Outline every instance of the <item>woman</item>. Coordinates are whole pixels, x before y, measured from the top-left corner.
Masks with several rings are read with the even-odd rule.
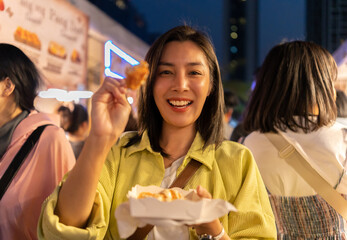
[[[335,94],[334,83],[337,77],[337,66],[329,52],[318,45],[310,42],[294,41],[275,46],[267,55],[258,75],[256,85],[250,100],[244,122],[245,130],[252,132],[246,139],[244,143],[252,152],[269,193],[276,220],[279,239],[340,239],[345,236],[344,221],[316,192],[285,160],[279,157],[278,151],[266,137],[265,133],[276,133],[282,135],[294,144],[300,145],[302,150],[308,157],[312,167],[341,194],[347,194],[346,157],[347,144],[345,136],[346,132],[343,126],[335,122],[336,117]]]
[[[251,153],[241,145],[223,140],[223,92],[218,63],[211,43],[205,35],[187,26],[181,26],[172,29],[160,37],[152,46],[144,59],[149,63],[150,71],[146,85],[142,87],[139,102],[139,131],[126,134],[119,139],[126,125],[131,108],[126,99],[126,90],[123,82],[108,78],[94,95],[92,101],[92,122],[91,130],[75,167],[69,174],[66,180],[51,196],[43,207],[40,223],[39,234],[42,239],[120,239],[114,215],[116,208],[127,199],[126,194],[135,184],[168,187],[176,177],[193,158],[203,164],[188,183],[184,189],[196,189],[201,197],[220,198],[230,202],[238,208],[238,212],[229,214],[213,221],[192,227],[182,227],[184,232],[177,239],[197,239],[197,235],[207,234],[213,237],[221,235],[219,239],[242,238],[275,238],[275,224],[266,192]],[[160,239],[158,230],[155,226],[149,234],[149,239]],[[222,230],[224,226],[225,235]]]
[[[50,124],[44,130],[41,136],[22,164],[3,196],[0,202],[0,239],[37,239],[37,224],[39,217],[42,203],[47,196],[51,193],[67,171],[71,169],[75,161],[71,147],[64,134],[64,131],[53,123],[47,114],[35,112],[33,103],[36,96],[40,78],[38,71],[32,61],[18,48],[9,44],[1,43],[0,48],[0,165],[0,176],[3,182],[4,173],[8,168],[14,157],[32,132],[41,125]]]

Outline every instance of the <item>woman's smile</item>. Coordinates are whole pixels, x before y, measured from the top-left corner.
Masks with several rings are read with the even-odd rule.
[[[167,101],[172,108],[173,111],[181,112],[183,111],[187,111],[189,107],[193,102],[193,101],[185,99],[169,99]]]

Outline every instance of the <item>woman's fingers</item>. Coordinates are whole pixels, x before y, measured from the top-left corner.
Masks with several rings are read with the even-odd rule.
[[[100,87],[95,93],[93,97],[94,102],[101,102],[108,103],[112,102],[121,104],[122,105],[128,104],[126,97],[126,94],[127,90],[125,86],[124,80],[114,79],[115,78],[106,77],[103,83]]]
[[[199,197],[211,199],[212,197],[211,195],[206,189],[199,185],[196,190],[197,190],[197,193]]]
[[[100,90],[101,90],[101,92],[105,91],[111,93],[116,99],[119,95],[119,93],[123,94],[124,95],[126,91],[125,87],[124,89],[124,84],[119,80],[112,78],[107,77],[104,81]]]
[[[93,96],[92,103],[92,125],[91,129],[90,134],[94,134],[98,136],[118,136],[124,129],[128,120],[129,115],[131,110],[131,107],[127,100],[126,95],[127,88],[125,88],[124,81],[112,78],[106,77],[104,81],[100,87]]]

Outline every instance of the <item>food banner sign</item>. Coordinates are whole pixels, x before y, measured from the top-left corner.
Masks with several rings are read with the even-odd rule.
[[[87,46],[88,24],[88,17],[83,13],[65,0],[0,0],[0,42],[5,43],[10,43],[17,46],[25,52],[37,66],[42,74],[46,88],[59,88],[69,90],[74,90],[83,88],[86,84],[87,68]]]

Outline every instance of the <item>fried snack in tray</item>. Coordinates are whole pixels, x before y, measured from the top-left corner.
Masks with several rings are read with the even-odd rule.
[[[182,195],[181,193],[174,189],[165,189],[158,193],[142,192],[136,197],[139,199],[150,197],[156,198],[157,199],[161,201],[165,201],[166,202],[181,199],[185,199]]]
[[[139,88],[146,80],[148,76],[149,72],[149,66],[147,62],[145,61],[141,61],[140,64],[137,65],[126,69],[125,72],[126,78],[125,76],[126,86],[129,88],[133,90],[135,90]]]

